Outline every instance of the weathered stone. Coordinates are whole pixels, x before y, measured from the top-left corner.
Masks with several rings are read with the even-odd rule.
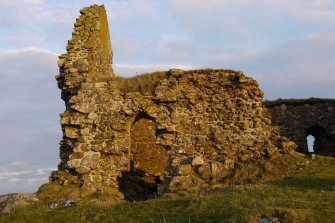
[[[78,69],[74,68],[70,68],[69,71],[70,73],[74,73],[78,72]]]
[[[81,199],[79,198],[63,198],[61,199],[56,202],[52,203],[48,205],[49,209],[65,208],[66,206],[66,208],[76,206],[79,201],[81,201]]]
[[[76,103],[78,104],[72,105],[72,108],[78,111],[79,112],[88,114],[89,113],[95,110],[95,107],[93,105],[81,103]]]
[[[88,115],[88,118],[94,120],[96,120],[98,116],[97,115],[96,113],[92,112],[91,111]]]
[[[72,153],[73,154],[69,157],[72,159],[79,159],[83,158],[84,154],[83,152],[76,152]]]
[[[80,174],[87,174],[91,172],[91,168],[89,168],[84,166],[80,166],[76,168],[76,171]]]
[[[277,128],[271,125],[271,116],[262,104],[263,94],[256,81],[239,72],[230,70],[202,70],[184,71],[175,69],[165,72],[159,72],[127,79],[115,76],[111,66],[112,54],[106,14],[103,7],[95,5],[82,10],[80,18],[76,22],[74,34],[68,45],[68,53],[61,56],[64,63],[57,78],[59,87],[62,91],[62,99],[65,100],[66,110],[60,117],[64,136],[60,144],[60,153],[61,161],[58,171],[53,174],[50,180],[61,185],[72,184],[80,184],[82,195],[97,192],[118,194],[122,191],[128,199],[146,199],[173,188],[186,191],[190,188],[213,188],[215,184],[222,182],[233,169],[237,160],[249,160],[259,158],[266,154],[271,155],[281,152],[287,152],[292,148],[291,141],[280,136]],[[284,110],[277,109],[283,113],[291,108]]]
[[[280,104],[280,109],[282,110],[286,110],[287,109],[287,105],[286,104],[282,104],[281,106]]]
[[[72,159],[68,161],[67,164],[69,168],[76,168],[80,166],[81,160],[82,159]]]
[[[59,59],[57,62],[57,63],[60,68],[64,66],[65,60],[63,59]]]
[[[198,166],[204,164],[204,162],[202,158],[203,157],[198,156],[194,158],[192,162],[192,166]]]
[[[63,116],[65,117],[61,117],[60,122],[62,125],[66,125],[70,124],[69,117],[67,117]]]
[[[206,164],[200,166],[198,170],[199,173],[201,177],[201,179],[206,180],[210,179],[211,175],[211,169],[210,164],[206,163]]]
[[[4,214],[9,213],[16,207],[21,206],[26,206],[34,202],[37,202],[38,200],[36,194],[32,193],[33,194],[27,193],[15,193],[17,194],[0,195],[0,214]]]
[[[96,169],[99,161],[100,156],[99,153],[88,152],[86,153],[85,153],[84,157],[81,161],[80,165],[86,167],[93,169]]]
[[[65,128],[64,126],[64,135],[69,138],[78,138],[78,129],[71,127],[66,126]]]
[[[182,176],[186,176],[192,173],[193,171],[192,166],[188,164],[183,164],[185,165],[181,165],[179,166],[178,175]]]

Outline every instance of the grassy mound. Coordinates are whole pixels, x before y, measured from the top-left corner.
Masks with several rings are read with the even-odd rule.
[[[0,216],[0,222],[132,222],[234,222],[258,222],[262,218],[273,219],[277,218],[281,222],[335,222],[335,158],[318,156],[314,159],[301,154],[283,155],[271,161],[264,160],[240,165],[238,169],[227,183],[227,188],[220,191],[207,194],[194,194],[181,198],[164,198],[157,200],[134,202],[111,203],[96,201],[84,202],[75,207],[52,210],[48,209],[46,203],[41,203],[17,209],[9,215]]]

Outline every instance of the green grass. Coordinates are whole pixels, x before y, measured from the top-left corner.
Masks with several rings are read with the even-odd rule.
[[[116,77],[117,79],[118,86],[121,92],[126,93],[135,92],[139,92],[143,94],[144,95],[150,95],[154,94],[154,92],[159,83],[160,80],[168,78],[167,77],[168,72],[153,72],[155,73],[151,73],[139,75],[133,77],[127,78],[119,76]]]
[[[314,161],[302,155],[282,156],[266,164],[262,163],[260,167],[266,166],[267,171],[263,170],[263,175],[257,174],[258,182],[251,184],[242,183],[249,177],[242,177],[241,171],[252,178],[251,172],[257,171],[255,167],[258,163],[244,165],[235,177],[242,179],[234,181],[235,186],[231,186],[219,192],[213,192],[209,194],[194,194],[188,197],[172,199],[166,198],[156,200],[137,202],[124,202],[111,204],[94,202],[86,202],[72,208],[66,208],[55,210],[49,210],[46,205],[41,203],[17,209],[9,215],[0,216],[0,222],[102,222],[222,222],[258,222],[260,217],[277,217],[283,222],[335,222],[335,159],[328,157],[318,157]],[[244,168],[251,170],[249,174]]]

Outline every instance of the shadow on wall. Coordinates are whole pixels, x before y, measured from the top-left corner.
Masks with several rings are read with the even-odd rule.
[[[165,148],[156,144],[157,130],[155,120],[151,117],[144,113],[139,113],[135,118],[131,126],[129,134],[130,140],[130,148],[128,156],[128,160],[129,164],[128,171],[123,171],[118,178],[119,189],[124,195],[126,199],[131,201],[136,200],[145,200],[154,198],[158,196],[158,187],[163,182],[165,174],[165,170],[168,160],[168,154]]]
[[[321,125],[313,125],[313,126],[307,129],[306,132],[306,137],[308,149],[308,152],[317,153],[315,154],[324,155],[335,156],[335,149],[332,141],[332,137],[327,134],[328,131],[320,126]]]
[[[153,178],[155,179],[150,179],[145,177],[146,175],[145,171],[134,168],[134,162],[132,159],[130,171],[125,171],[121,172],[121,175],[117,178],[120,192],[124,194],[126,200],[131,201],[135,201],[152,199],[158,197],[158,185],[162,183],[162,180],[158,177]]]
[[[315,153],[316,148],[317,150],[316,143],[319,141],[321,136],[324,131],[321,126],[317,125],[314,125],[306,130],[306,134],[307,138],[306,137],[307,142],[307,146],[309,154],[310,153]],[[319,149],[320,151],[320,148]]]

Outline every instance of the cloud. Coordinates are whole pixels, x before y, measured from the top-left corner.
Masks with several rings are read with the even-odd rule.
[[[0,172],[1,183],[0,188],[0,193],[4,193],[16,188],[23,188],[22,183],[27,185],[23,187],[29,191],[36,190],[36,184],[32,184],[25,174],[41,175],[41,172],[31,172],[34,170],[52,166],[56,167],[58,163],[58,142],[61,138],[61,132],[58,114],[64,110],[64,106],[60,98],[60,91],[57,86],[54,76],[57,72],[57,58],[55,54],[47,50],[35,48],[26,48],[17,50],[0,50],[0,94],[5,96],[0,98],[0,132],[1,136],[0,143],[0,148],[2,155],[0,162],[0,166],[6,166]],[[21,179],[24,181],[13,180],[13,177]],[[7,183],[12,186],[3,185]],[[8,182],[9,177],[12,181]]]
[[[265,15],[280,16],[284,14],[289,15],[295,17],[307,19],[309,20],[317,18],[322,18],[325,16],[333,16],[334,14],[333,10],[335,6],[334,2],[330,0],[295,0],[297,1],[283,0],[280,1],[276,0],[272,1],[262,0],[213,0],[209,2],[205,0],[187,0],[181,1],[175,0],[171,0],[170,3],[174,10],[180,13],[191,13],[194,15],[199,14],[203,14],[207,16],[218,12],[224,13],[228,11],[243,11],[247,9],[250,9],[249,15],[253,15],[258,14]],[[256,11],[256,9],[264,9],[261,11]]]
[[[258,51],[248,54],[222,55],[214,64],[219,62],[221,57],[223,64],[232,68],[245,71],[247,75],[254,77],[259,83],[264,92],[267,99],[286,98],[299,98],[318,97],[335,98],[335,91],[332,89],[335,84],[335,64],[331,62],[335,55],[335,41],[330,37],[326,37],[314,34],[300,41],[288,43],[262,51]]]
[[[28,7],[41,6],[43,4],[43,0],[20,0],[12,1],[0,0],[0,7],[8,9],[9,8],[13,9],[15,8],[24,7]]]
[[[159,13],[158,4],[156,1],[148,0],[143,0],[139,1],[102,1],[99,3],[105,3],[108,12],[109,18],[112,21],[126,19],[132,18],[140,16],[149,17],[155,16]]]
[[[15,193],[22,192],[36,192],[37,188],[44,183],[48,182],[48,176],[51,174],[49,173],[55,169],[52,168],[47,168],[43,169],[39,169],[28,171],[15,171],[7,170],[3,172],[0,171],[0,182],[1,194]],[[1,171],[1,166],[0,169]]]
[[[294,1],[286,0],[280,1],[252,0],[224,0],[226,1],[214,0],[209,2],[204,0],[187,0],[183,1],[171,0],[169,6],[177,24],[183,32],[188,34],[190,40],[212,44],[227,52],[247,52],[271,47],[289,41],[293,41],[301,38],[313,30],[317,32],[334,33],[332,28],[335,24],[335,5],[334,1],[300,0]]]
[[[57,90],[52,91],[52,89],[57,89],[54,77],[58,72],[56,62],[57,58],[55,54],[47,50],[34,48],[25,48],[18,50],[10,50],[8,51],[0,50],[0,93],[7,96],[0,99],[0,103],[7,106],[2,106],[3,111],[4,110],[12,109],[12,112],[17,113],[24,113],[21,111],[34,110],[38,110],[42,108],[54,108],[55,104],[48,101],[52,96],[54,99],[57,94]]]
[[[22,161],[11,161],[9,165],[12,166],[22,166],[28,164],[26,162]]]

